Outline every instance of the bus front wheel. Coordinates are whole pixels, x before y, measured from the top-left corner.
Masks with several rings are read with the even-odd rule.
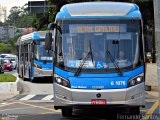
[[[62,113],[62,116],[65,117],[71,117],[72,115],[72,108],[63,108],[61,109]]]

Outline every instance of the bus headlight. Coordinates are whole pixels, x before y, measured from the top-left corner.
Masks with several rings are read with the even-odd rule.
[[[128,81],[128,87],[130,87],[141,83],[145,81],[144,80],[143,76],[138,76]]]
[[[59,77],[56,77],[55,80],[56,83],[63,86],[70,88],[70,84],[69,81]]]

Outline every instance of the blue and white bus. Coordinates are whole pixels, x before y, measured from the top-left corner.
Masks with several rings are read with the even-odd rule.
[[[92,108],[99,107],[103,108],[112,107],[120,107],[129,109],[131,114],[140,114],[140,107],[145,107],[145,79],[144,44],[142,30],[142,17],[138,6],[132,3],[110,2],[86,2],[82,3],[77,3],[64,5],[56,16],[55,23],[52,23],[48,26],[55,29],[54,38],[52,47],[54,52],[53,60],[54,86],[54,109],[62,109],[62,116],[72,116],[72,108],[83,108],[88,107]],[[46,42],[51,41],[51,37],[47,37]],[[47,36],[51,36],[48,32]],[[45,45],[49,47],[49,44]]]
[[[32,81],[36,79],[37,78],[51,78],[52,76],[52,66],[53,68],[52,59],[52,51],[51,51],[48,53],[45,48],[45,35],[47,31],[38,31],[25,35],[21,36],[17,41],[16,46],[17,44],[17,50],[18,62],[17,64],[18,68],[17,68],[19,76],[22,77],[23,80],[28,79]]]

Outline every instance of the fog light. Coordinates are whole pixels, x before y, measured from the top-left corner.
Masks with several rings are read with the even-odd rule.
[[[134,86],[136,82],[134,81],[136,80],[131,80],[130,83],[131,86]]]

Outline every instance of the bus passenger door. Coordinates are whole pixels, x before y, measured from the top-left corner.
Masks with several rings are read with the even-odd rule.
[[[32,53],[32,47],[31,49],[32,45],[30,44],[28,44],[28,77],[30,81],[31,77],[31,72],[32,58],[33,54]]]

